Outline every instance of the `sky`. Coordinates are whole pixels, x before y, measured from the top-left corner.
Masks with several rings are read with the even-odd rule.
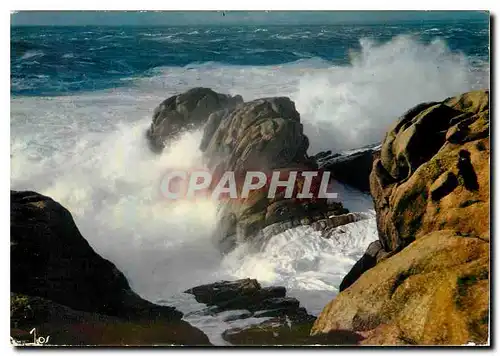
[[[398,21],[427,21],[449,19],[487,20],[489,16],[488,12],[477,11],[267,11],[228,11],[224,12],[220,11],[22,11],[11,14],[11,26],[37,25],[48,26],[88,25],[135,26],[148,26],[205,25],[231,25],[238,24],[242,25],[277,24],[315,24],[374,23]]]

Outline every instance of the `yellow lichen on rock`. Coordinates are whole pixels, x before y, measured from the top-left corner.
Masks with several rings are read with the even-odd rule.
[[[352,275],[342,291],[325,307],[312,328],[311,335],[327,334],[339,330],[352,330],[364,338],[360,343],[365,345],[380,344],[458,345],[470,342],[481,344],[488,342],[489,300],[489,169],[490,161],[489,132],[489,92],[484,90],[468,93],[436,103],[422,104],[407,112],[386,135],[379,158],[375,158],[370,178],[370,186],[376,210],[380,245],[385,253],[373,268],[366,270],[357,280]]]
[[[444,230],[431,233],[419,239],[403,250],[364,273],[352,286],[341,293],[327,305],[312,328],[312,335],[331,332],[338,329],[355,331],[366,337],[361,344],[393,344],[395,329],[399,342],[409,344],[463,344],[469,342],[483,343],[487,341],[488,329],[488,304],[489,244],[479,239],[461,237],[448,230]],[[375,329],[384,328],[392,324],[392,332],[388,341]]]

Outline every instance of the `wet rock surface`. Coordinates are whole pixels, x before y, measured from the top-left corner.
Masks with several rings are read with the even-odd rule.
[[[262,287],[257,280],[248,278],[234,281],[223,281],[205,285],[198,286],[185,291],[185,293],[192,294],[199,303],[205,304],[210,307],[210,313],[217,313],[229,310],[246,310],[251,313],[243,316],[266,317],[283,316],[294,317],[296,321],[300,319],[309,320],[314,319],[314,317],[307,314],[304,308],[300,307],[300,303],[297,299],[286,296],[286,288],[280,286]]]
[[[193,295],[198,302],[208,305],[205,313],[212,315],[231,310],[235,312],[224,320],[229,321],[251,318],[262,318],[262,322],[244,327],[237,327],[226,330],[221,337],[234,345],[265,345],[288,344],[307,344],[309,340],[309,332],[313,323],[316,318],[308,313],[301,305],[297,299],[286,296],[286,289],[280,286],[262,287],[256,279],[242,279],[234,281],[223,281],[192,288],[184,292]]]
[[[215,92],[206,88],[194,88],[186,92],[169,98],[159,105],[155,111],[152,124],[148,134],[152,146],[161,151],[165,142],[174,137],[183,130],[203,127],[204,131],[200,146],[206,165],[212,174],[212,182],[218,182],[225,172],[235,172],[238,199],[226,199],[219,208],[219,222],[213,238],[214,242],[222,253],[228,253],[239,244],[248,242],[258,249],[269,237],[267,233],[262,234],[263,229],[270,226],[269,231],[279,230],[284,231],[295,226],[308,224],[337,215],[349,213],[340,202],[332,203],[323,198],[317,198],[323,170],[318,168],[317,158],[307,156],[309,140],[303,131],[303,127],[293,101],[286,97],[273,97],[244,102],[239,95],[233,97]],[[285,189],[279,189],[274,198],[268,198],[271,176],[276,171],[280,171],[280,181],[290,178],[290,172],[298,172],[294,191],[291,198],[285,198]],[[241,189],[247,172],[253,171],[263,172],[268,179],[262,188],[250,191],[249,197],[241,198]],[[318,176],[313,179],[310,191],[314,194],[314,199],[299,199],[297,195],[304,182],[303,171],[318,171]],[[338,171],[350,170],[354,167],[366,166],[366,154],[363,154],[363,166],[357,158],[347,167],[342,166]],[[328,154],[318,154],[319,158],[332,160]],[[349,178],[354,186],[359,174],[355,175]]]
[[[161,318],[151,318],[147,316],[140,318],[127,318],[73,309],[69,307],[44,298],[34,296],[11,293],[11,335],[14,344],[34,343],[34,335],[29,332],[36,327],[37,338],[41,336],[47,341],[46,345],[59,346],[154,346],[191,345],[210,345],[208,338],[203,332],[182,320],[165,320]]]
[[[149,323],[163,323],[165,329],[172,325],[183,330],[183,338],[176,340],[173,335],[169,340],[173,343],[182,343],[187,341],[191,330],[193,343],[208,343],[208,338],[200,331],[181,320],[183,314],[172,307],[156,305],[139,297],[130,287],[126,278],[112,263],[97,254],[79,232],[69,211],[49,197],[30,191],[11,191],[11,293],[11,328],[18,330],[30,331],[33,327],[42,328],[53,332],[65,322],[68,325],[60,330],[71,330],[68,335],[74,333],[70,339],[61,336],[52,338],[53,343],[100,343],[99,339],[82,337],[79,342],[75,328],[86,328],[90,330],[94,328],[94,319],[105,320],[109,322],[143,328],[148,328]],[[116,343],[119,338],[119,325],[116,337],[108,342]],[[153,340],[148,338],[141,341],[146,344]],[[121,343],[130,342],[124,335]],[[167,338],[160,338],[157,342],[163,342]]]

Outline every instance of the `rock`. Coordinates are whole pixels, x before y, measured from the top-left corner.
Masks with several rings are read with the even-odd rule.
[[[326,219],[317,221],[310,225],[316,230],[323,230],[329,228],[334,228],[339,226],[346,225],[350,223],[366,219],[368,217],[364,214],[360,213],[348,213],[344,214],[330,216]]]
[[[371,244],[366,253],[344,279],[341,292],[323,309],[311,331],[311,335],[322,335],[337,330],[349,330],[363,337],[361,344],[461,345],[470,342],[482,344],[488,341],[489,296],[489,136],[484,134],[489,126],[488,91],[476,91],[447,99],[440,103],[421,104],[405,114],[387,134],[384,140],[379,158],[375,159],[370,177],[370,186],[375,205],[379,242]],[[457,136],[457,125],[461,133]]]
[[[310,323],[316,318],[308,314],[304,308],[300,307],[300,303],[296,298],[286,297],[286,291],[285,287],[275,286],[262,288],[256,279],[246,279],[232,281],[223,281],[205,285],[198,286],[190,289],[184,292],[194,295],[197,302],[208,305],[207,313],[211,314],[225,312],[231,310],[238,311],[238,314],[230,316],[231,320],[241,319],[245,319],[249,317],[258,318],[272,318],[275,324],[283,323],[291,321],[296,324],[301,323]],[[242,309],[250,313],[241,313]]]
[[[197,129],[206,123],[211,113],[226,108],[231,108],[244,101],[239,95],[233,97],[229,95],[221,94],[207,88],[193,88],[184,93],[170,97],[161,103],[155,110],[153,116],[153,121],[147,133],[151,148],[155,151],[160,152],[165,146],[165,142],[170,139],[174,138],[183,131]]]
[[[185,345],[210,345],[207,336],[184,321],[178,320],[167,321],[159,319],[130,319],[72,309],[67,306],[43,298],[13,293],[11,297],[11,335],[17,344],[25,342],[33,343],[34,339],[31,333],[32,327],[36,328],[37,337],[42,336],[48,340],[47,345],[82,346],[154,346]]]
[[[275,97],[259,99],[239,105],[233,109],[215,112],[211,115],[205,128],[200,148],[203,152],[208,167],[215,177],[220,177],[225,171],[233,171],[236,175],[236,183],[242,185],[245,174],[249,171],[260,171],[266,173],[268,180],[266,185],[259,190],[251,191],[247,199],[230,199],[224,202],[220,210],[221,218],[215,240],[222,252],[227,252],[239,243],[250,241],[256,244],[267,239],[259,233],[267,226],[278,223],[285,223],[291,227],[298,225],[305,218],[311,218],[329,210],[326,199],[299,200],[296,196],[297,192],[289,199],[284,199],[284,192],[278,192],[272,200],[267,198],[270,179],[273,171],[280,171],[282,180],[288,177],[290,171],[309,171],[318,169],[315,161],[306,154],[309,143],[308,138],[304,135],[299,113],[296,111],[294,103],[287,97]],[[318,189],[320,177],[312,182],[313,189]],[[299,173],[298,181],[303,180]]]
[[[370,145],[370,146],[362,149],[354,150],[350,153],[329,155],[323,152],[321,152],[313,157],[318,160],[319,168],[331,172],[331,177],[340,182],[346,184],[364,192],[370,192],[369,177],[372,169],[374,156],[380,151],[380,145]]]
[[[308,160],[306,152],[308,145],[308,140],[303,133],[303,128],[300,122],[300,116],[291,100],[285,97],[259,99],[245,103],[231,110],[211,116],[204,132],[203,143],[200,148],[205,154],[210,168],[218,165],[225,170],[244,171],[248,169],[259,169],[266,168],[270,170],[287,167],[296,162],[297,167],[304,166],[308,168],[315,165]],[[210,121],[216,121],[213,125]]]
[[[455,175],[451,171],[446,171],[431,185],[430,190],[431,200],[437,201],[444,197],[453,191],[458,185],[458,181]]]
[[[64,312],[70,310],[119,318],[120,320],[133,322],[142,320],[144,322],[178,323],[183,314],[172,307],[156,305],[139,297],[130,287],[126,278],[112,263],[97,254],[79,232],[69,211],[49,197],[30,191],[11,191],[11,292],[27,298],[31,301],[43,301],[42,305],[56,308],[57,320],[66,318]],[[195,342],[201,341],[198,337],[199,331],[187,324],[192,329]],[[49,314],[44,322],[51,323],[55,314]],[[15,309],[15,302],[10,306]]]
[[[339,286],[339,293],[347,288],[359,278],[363,273],[376,265],[383,257],[387,256],[387,252],[384,251],[382,246],[379,240],[378,240],[371,243],[360,260],[358,260],[341,282]]]
[[[393,129],[389,131],[382,146],[381,157],[374,162],[374,167],[370,177],[372,195],[374,199],[379,237],[386,252],[403,248],[415,239],[432,231],[448,228],[485,239],[489,239],[489,137],[477,136],[478,131],[482,133],[489,124],[488,91],[475,91],[428,106],[422,111],[413,110],[403,116]],[[459,144],[446,141],[446,133],[459,125],[466,127],[468,133]],[[460,207],[467,201],[478,201],[473,207]]]
[[[331,301],[320,314],[311,331],[312,335],[327,333],[338,329],[355,331],[366,338],[360,343],[365,344],[462,345],[472,341],[483,345],[488,339],[488,313],[489,285],[488,279],[489,261],[489,245],[480,239],[462,237],[449,230],[434,231],[415,241],[400,252],[381,262],[361,275],[357,281]],[[389,325],[391,332],[385,330]]]
[[[217,311],[234,310],[248,310],[252,312],[267,310],[283,309],[284,310],[295,310],[299,308],[299,302],[294,298],[286,298],[286,289],[283,287],[268,287],[262,288],[256,279],[247,279],[232,281],[223,281],[205,285],[198,286],[185,291],[185,293],[192,294],[198,302],[211,306],[218,306]]]
[[[343,208],[341,204],[337,203],[329,204],[327,212],[318,212],[313,215],[308,215],[304,212],[305,217],[299,220],[295,219],[288,220],[274,223],[265,227],[259,232],[258,237],[254,235],[254,240],[258,239],[260,246],[264,246],[272,237],[289,229],[301,225],[309,225],[315,230],[323,232],[325,238],[327,232],[335,227],[347,224],[356,221],[362,220],[368,218],[361,213],[348,213],[347,209]]]
[[[234,345],[243,346],[253,346],[274,345],[278,346],[309,345],[356,345],[364,338],[360,335],[350,331],[337,330],[327,335],[310,336],[310,331],[313,324],[314,320],[293,321],[285,318],[274,318],[266,321],[259,324],[242,328],[235,328],[227,330],[222,335],[224,339]]]

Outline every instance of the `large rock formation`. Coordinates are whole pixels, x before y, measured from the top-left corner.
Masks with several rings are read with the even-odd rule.
[[[211,114],[205,127],[204,134],[200,147],[206,159],[208,168],[212,170],[215,176],[220,176],[227,171],[234,171],[241,186],[246,171],[262,171],[270,178],[273,171],[281,171],[281,180],[288,178],[288,171],[309,171],[318,169],[316,162],[306,154],[309,142],[303,131],[300,116],[291,100],[285,97],[259,99],[242,104],[231,110],[219,111]],[[327,219],[331,216],[347,213],[340,203],[328,204],[326,199],[301,200],[296,198],[297,190],[290,199],[284,199],[284,191],[278,192],[274,198],[268,199],[269,178],[267,184],[259,190],[251,191],[247,199],[231,199],[224,202],[221,209],[221,221],[216,240],[223,251],[231,250],[237,242],[252,240],[266,241],[265,228],[273,224],[289,223],[287,228],[323,219]],[[319,181],[315,180],[312,189],[319,188]],[[298,174],[298,181],[304,179]]]
[[[375,161],[371,175],[371,191],[374,199],[380,239],[385,250],[390,251],[403,248],[417,238],[435,230],[451,229],[473,237],[489,240],[489,109],[488,92],[479,91],[448,99],[440,103],[422,105],[407,113],[387,135],[382,146],[380,159]]]
[[[154,111],[153,120],[147,134],[152,150],[159,152],[165,147],[165,142],[170,139],[174,138],[182,132],[188,130],[199,128],[207,121],[208,117],[212,112],[226,108],[231,108],[244,101],[239,95],[233,97],[229,95],[221,94],[207,88],[193,88],[184,93],[170,97],[161,103]]]
[[[37,337],[44,337],[48,345],[81,346],[133,346],[210,345],[206,335],[183,320],[165,320],[161,318],[151,318],[147,316],[139,318],[126,318],[73,309],[51,300],[34,296],[11,293],[11,340],[14,345],[31,346],[34,342],[34,335],[29,332],[35,327]]]
[[[489,109],[489,91],[476,91],[447,99],[442,102],[421,104],[406,113],[387,134],[383,142],[380,157],[374,161],[370,179],[370,186],[376,209],[379,243],[370,246],[364,258],[344,279],[342,292],[325,307],[312,328],[312,335],[324,334],[339,329],[351,330],[363,337],[362,344],[462,344],[470,342],[484,344],[488,341],[489,301]]]
[[[81,235],[68,210],[50,198],[31,191],[11,191],[11,290],[12,294],[11,299],[12,328],[25,331],[35,327],[54,332],[59,327],[68,332],[52,337],[52,343],[57,344],[70,342],[81,343],[90,342],[115,344],[120,339],[118,329],[122,328],[125,334],[130,334],[126,326],[146,328],[155,323],[162,324],[162,330],[172,329],[172,334],[156,340],[157,342],[207,344],[208,340],[205,335],[182,320],[182,313],[171,307],[156,305],[143,299],[132,291],[125,276],[109,261],[98,255]],[[91,332],[97,319],[105,323],[115,324],[117,336],[113,339],[102,339],[82,337],[79,341],[75,327],[87,328]],[[148,339],[145,331],[143,342],[156,341]],[[128,343],[127,337],[123,337],[120,343]],[[175,333],[183,334],[176,340]]]

